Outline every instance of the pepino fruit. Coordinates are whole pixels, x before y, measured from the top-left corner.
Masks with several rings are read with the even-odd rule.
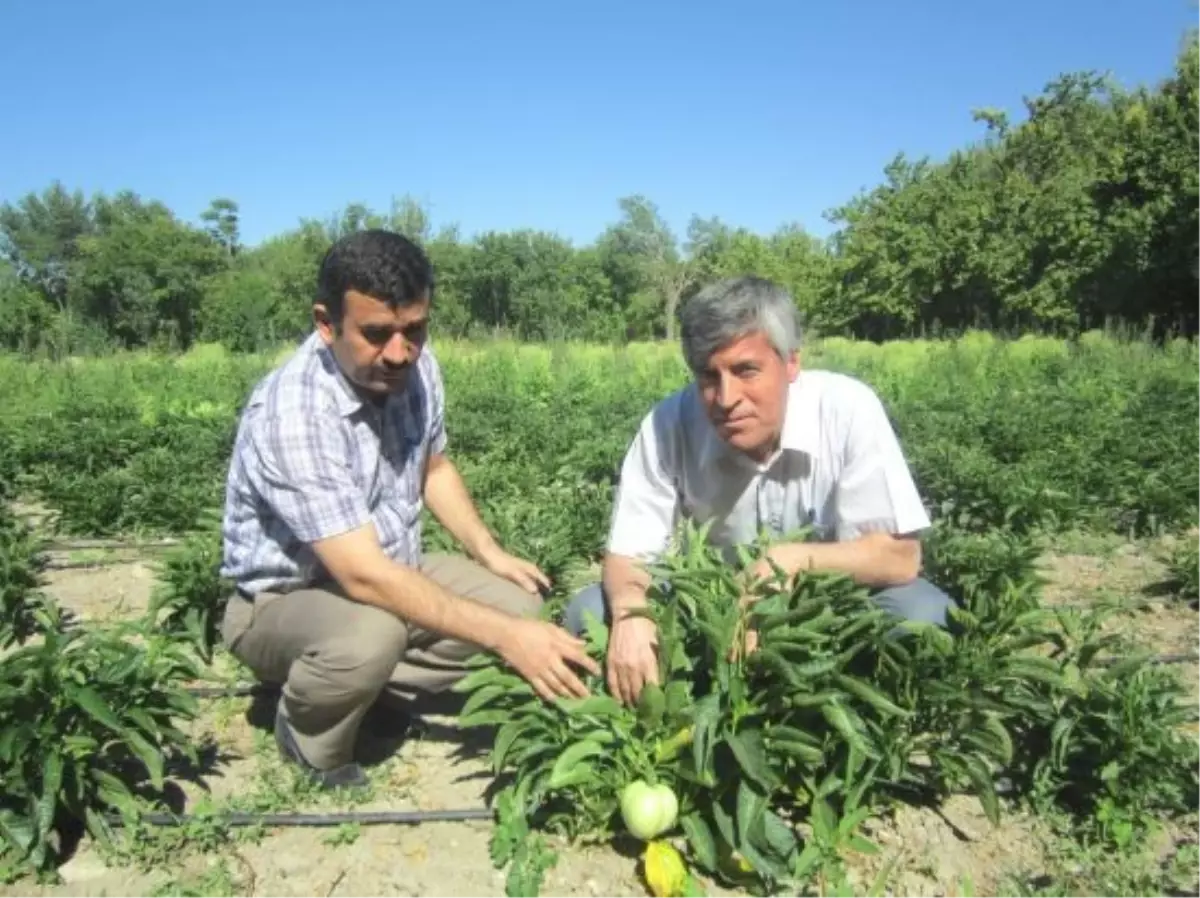
[[[672,789],[664,784],[650,785],[643,780],[637,780],[626,786],[621,794],[620,802],[623,821],[628,831],[638,839],[649,842],[675,825],[678,812],[678,800]]]

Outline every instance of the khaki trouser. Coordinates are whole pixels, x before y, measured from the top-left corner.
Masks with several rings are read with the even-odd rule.
[[[368,708],[382,695],[410,702],[423,693],[443,692],[464,676],[464,661],[480,650],[475,645],[443,637],[407,623],[387,611],[350,600],[331,584],[282,594],[262,593],[250,601],[236,594],[229,600],[223,622],[223,638],[227,647],[263,681],[282,684],[280,710],[307,762],[320,769],[329,769],[351,761],[359,725]],[[518,616],[535,617],[541,604],[540,599],[462,557],[435,554],[426,556],[420,571],[449,591]]]

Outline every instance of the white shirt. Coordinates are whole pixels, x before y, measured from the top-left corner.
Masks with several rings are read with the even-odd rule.
[[[762,465],[722,441],[708,419],[694,383],[663,399],[645,416],[623,462],[608,542],[611,553],[649,560],[665,552],[682,517],[709,527],[709,543],[722,548],[753,542],[764,529],[774,538],[787,538],[803,527],[813,527],[818,539],[845,541],[870,532],[913,533],[931,526],[895,434],[877,395],[867,384],[847,375],[821,370],[802,370],[789,389],[779,452]]]

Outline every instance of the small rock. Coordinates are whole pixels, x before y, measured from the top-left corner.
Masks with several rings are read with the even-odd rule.
[[[60,867],[58,872],[64,883],[69,884],[81,882],[101,877],[110,871],[101,858],[97,855],[82,853],[72,858]]]
[[[902,875],[900,882],[899,894],[916,895],[935,895],[936,884],[923,875],[911,872],[907,872]]]

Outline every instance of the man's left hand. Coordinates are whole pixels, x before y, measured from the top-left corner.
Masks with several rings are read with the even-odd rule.
[[[539,595],[544,590],[549,590],[551,583],[548,577],[534,564],[497,548],[485,555],[481,560],[485,568],[494,574],[514,583],[532,594]]]

